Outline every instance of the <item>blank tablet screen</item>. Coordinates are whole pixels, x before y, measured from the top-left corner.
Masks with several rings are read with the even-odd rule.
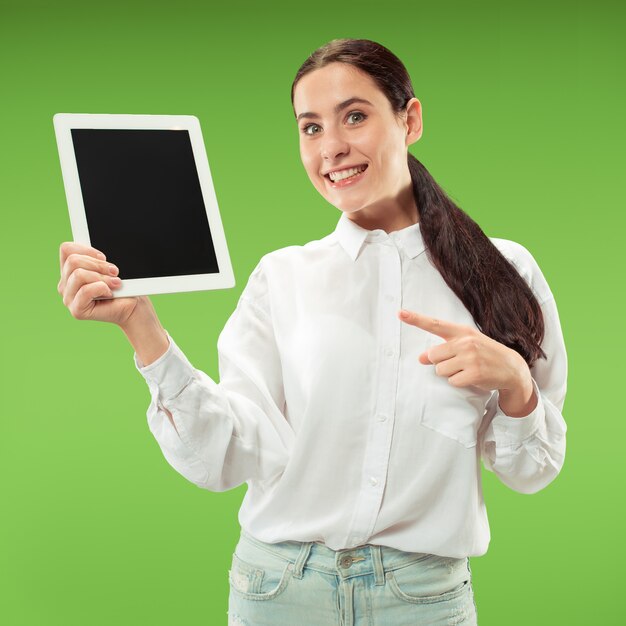
[[[120,267],[120,278],[127,279],[218,273],[218,267],[188,130],[92,129],[71,129],[91,245],[107,254],[107,259]]]

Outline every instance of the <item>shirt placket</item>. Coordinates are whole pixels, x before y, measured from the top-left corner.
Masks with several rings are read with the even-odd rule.
[[[381,505],[386,482],[394,424],[399,363],[401,322],[397,316],[401,303],[402,292],[400,251],[396,247],[392,239],[388,238],[381,243],[379,259],[380,268],[378,290],[379,341],[377,345],[377,356],[378,362],[374,410],[368,426],[368,436],[364,458],[362,482],[351,531],[348,537],[348,543],[353,546],[360,545],[372,534]]]

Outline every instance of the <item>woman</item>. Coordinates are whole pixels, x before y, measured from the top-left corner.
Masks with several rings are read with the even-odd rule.
[[[230,568],[229,624],[242,625],[477,624],[469,557],[485,554],[490,537],[481,484],[480,461],[508,487],[527,494],[541,490],[557,476],[564,462],[566,425],[561,414],[566,388],[567,360],[554,297],[533,256],[517,242],[487,237],[476,223],[452,202],[407,148],[422,136],[421,107],[402,62],[383,46],[368,40],[338,39],[316,50],[299,70],[292,86],[292,102],[300,139],[300,156],[310,180],[322,196],[342,212],[335,230],[324,238],[265,254],[253,272],[218,340],[220,384],[193,367],[161,323],[147,297],[93,301],[121,284],[97,250],[69,242],[62,244],[60,292],[74,317],[117,322],[135,349],[134,362],[151,389],[148,423],[169,464],[204,490],[223,491],[248,483],[239,518],[242,530]]]

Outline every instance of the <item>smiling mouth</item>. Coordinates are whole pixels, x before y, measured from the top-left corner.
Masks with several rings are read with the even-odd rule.
[[[332,184],[338,183],[347,180],[358,177],[361,174],[368,168],[368,164],[364,163],[357,166],[355,166],[361,170],[356,174],[354,174],[346,178],[338,179],[334,179],[336,180],[331,179],[329,174],[324,174],[324,177]],[[352,168],[344,168],[347,170]]]

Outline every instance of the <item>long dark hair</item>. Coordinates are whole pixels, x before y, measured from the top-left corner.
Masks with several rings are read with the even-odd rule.
[[[544,334],[544,321],[540,305],[530,287],[514,266],[491,241],[476,222],[452,201],[420,161],[407,150],[408,164],[415,198],[419,212],[420,228],[429,260],[472,315],[475,323],[482,333],[518,352],[530,368],[538,358],[547,358],[541,347]],[[387,48],[371,40],[343,38],[333,40],[314,51],[298,70],[291,89],[291,101],[293,106],[295,86],[303,76],[332,62],[346,63],[357,68],[371,77],[388,99],[395,114],[400,115],[406,108],[408,101],[415,96],[410,77],[403,63]]]

